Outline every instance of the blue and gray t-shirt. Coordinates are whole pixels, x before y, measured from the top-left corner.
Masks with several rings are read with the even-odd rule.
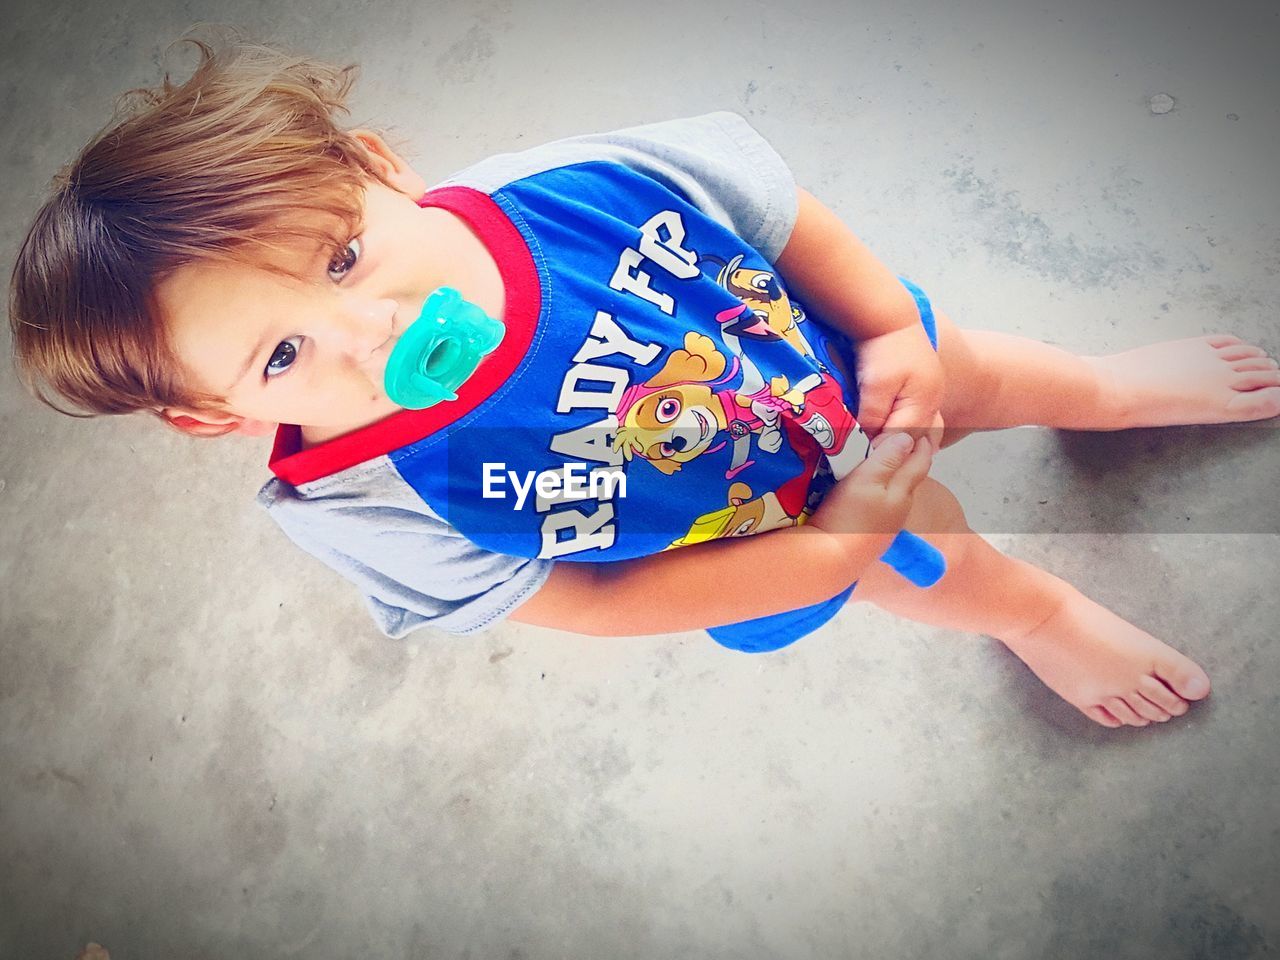
[[[741,116],[722,112],[573,138],[481,161],[428,191],[419,205],[443,207],[463,219],[495,256],[505,288],[505,340],[450,402],[406,412],[304,451],[296,428],[281,427],[260,502],[293,540],[359,586],[382,632],[397,638],[425,624],[454,634],[475,631],[497,622],[541,586],[555,562],[608,562],[804,522],[833,476],[842,476],[865,456],[866,443],[848,410],[857,408],[830,353],[844,347],[791,300],[773,266],[796,222],[796,185],[784,161]],[[815,620],[814,610],[776,620],[776,647],[828,619],[842,596]]]

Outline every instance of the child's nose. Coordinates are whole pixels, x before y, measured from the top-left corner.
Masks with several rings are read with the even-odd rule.
[[[391,299],[362,300],[349,303],[344,313],[341,335],[342,348],[358,363],[366,363],[377,350],[391,338],[394,333],[398,302]]]

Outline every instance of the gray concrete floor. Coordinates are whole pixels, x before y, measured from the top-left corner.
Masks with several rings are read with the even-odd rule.
[[[1280,443],[1272,426],[1057,436],[1033,429],[975,437],[941,455],[934,472],[957,489],[975,526],[1008,551],[1051,569],[1205,664],[1216,692],[1181,721],[1142,730],[1097,728],[1057,699],[994,641],[905,623],[859,604],[808,640],[771,657],[731,655],[699,635],[597,641],[512,625],[467,641],[422,633],[397,644],[378,635],[351,589],[291,546],[250,501],[267,474],[265,441],[187,442],[140,418],[79,422],[38,407],[6,372],[0,380],[0,957],[59,960],[96,938],[118,958],[722,958],[1257,958],[1280,948],[1280,820],[1277,816],[1280,516],[1275,490]],[[162,47],[195,20],[236,21],[265,38],[364,66],[351,120],[390,130],[431,182],[482,155],[578,133],[723,108],[741,110],[783,153],[799,179],[961,324],[1022,332],[1089,354],[1226,328],[1280,350],[1275,311],[1280,298],[1280,17],[1266,4],[803,3],[793,14],[767,4],[570,2],[204,4],[130,0],[98,5],[9,3],[0,42],[5,189],[0,196],[1,256],[10,262],[51,174],[105,121],[114,92],[156,81]]]

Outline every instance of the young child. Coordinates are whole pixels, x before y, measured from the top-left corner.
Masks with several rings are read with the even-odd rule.
[[[141,106],[96,137],[61,175],[25,239],[12,277],[11,312],[16,358],[28,381],[95,413],[150,412],[193,436],[276,434],[269,481],[258,498],[293,540],[359,585],[381,630],[396,638],[424,624],[462,634],[510,618],[595,635],[637,635],[737,624],[720,638],[744,649],[774,649],[826,620],[849,594],[915,620],[996,636],[1084,715],[1107,727],[1169,720],[1209,693],[1208,677],[1194,662],[1042,570],[1001,554],[968,528],[954,496],[926,475],[934,452],[971,430],[1030,424],[1088,430],[1261,419],[1280,415],[1280,372],[1264,351],[1227,334],[1164,343],[1093,359],[1015,336],[959,329],[913,283],[894,277],[830,211],[795,183],[782,159],[741,117],[723,112],[569,139],[479,162],[432,188],[375,132],[337,127],[353,72],[244,43],[215,51],[198,40],[202,62],[186,84],[141,92]],[[383,389],[387,356],[430,294],[447,285],[506,325],[504,341],[448,403],[403,411]],[[946,575],[922,589],[878,561],[901,527],[921,534],[945,554]],[[537,493],[532,479],[580,462],[609,483]],[[875,441],[865,461],[850,410]]]

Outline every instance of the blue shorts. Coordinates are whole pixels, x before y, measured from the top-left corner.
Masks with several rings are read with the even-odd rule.
[[[770,652],[791,644],[817,629],[831,619],[847,601],[857,583],[828,600],[809,606],[723,626],[708,628],[707,633],[721,645],[748,653]],[[851,374],[856,368],[856,344],[846,338],[824,328],[821,337],[815,338],[806,330],[806,335],[817,351],[839,351]],[[919,310],[921,322],[935,350],[938,345],[936,319],[928,297],[921,288],[905,278],[898,278],[913,296]],[[833,365],[833,375],[840,379],[851,402],[850,409],[856,412],[858,403],[857,383],[840,377]],[[814,339],[828,341],[820,346]]]

